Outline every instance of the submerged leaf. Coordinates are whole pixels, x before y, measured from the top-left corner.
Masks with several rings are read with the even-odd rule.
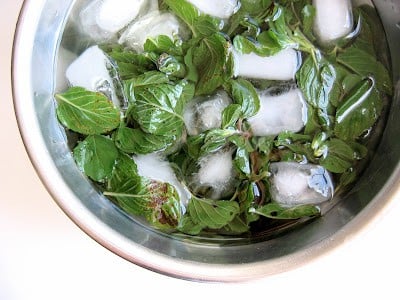
[[[369,79],[366,79],[353,88],[344,100],[342,104],[338,109],[336,113],[336,121],[334,130],[336,135],[344,140],[350,140],[355,139],[368,130],[373,126],[380,115],[382,110],[383,104],[381,99],[379,93],[374,86],[374,82]]]
[[[160,135],[150,134],[145,132],[139,128],[135,128],[135,129],[124,126],[121,126],[116,132],[113,136],[115,143],[119,149],[126,153],[135,154],[146,154],[158,151],[165,150],[176,142],[176,136],[172,135]]]
[[[57,110],[57,115],[60,122],[66,127],[76,132],[87,135],[107,133],[118,127],[120,120],[120,112],[106,96],[100,93],[89,91],[80,87],[73,87],[64,93],[54,95],[58,103]]]
[[[89,177],[95,181],[100,182],[110,177],[119,153],[112,140],[106,137],[99,135],[91,135],[77,145],[73,151],[74,158],[79,168]]]
[[[290,208],[285,208],[275,203],[269,203],[257,209],[253,209],[252,211],[265,217],[273,219],[296,219],[304,217],[311,217],[316,216],[320,214],[320,210],[317,206],[311,205],[302,205]]]
[[[196,87],[196,95],[205,95],[212,94],[217,88],[221,86],[229,79],[233,76],[233,56],[231,46],[230,44],[221,33],[216,33],[201,40],[200,44],[193,49],[193,63],[196,68],[199,77]]]
[[[182,216],[182,210],[180,200],[176,189],[168,183],[161,182],[145,178],[138,175],[135,162],[130,158],[126,156],[120,156],[116,164],[111,178],[108,184],[108,188],[104,195],[114,198],[125,211],[133,215],[144,216],[149,222],[153,226],[160,228],[173,228],[178,225]]]
[[[192,197],[188,205],[188,209],[190,216],[195,224],[201,224],[205,228],[217,229],[221,228],[226,225],[233,220],[235,216],[239,213],[239,206],[237,202],[232,201],[218,200],[218,201],[207,199]]]
[[[253,85],[248,81],[244,79],[235,79],[237,80],[232,80],[227,84],[229,87],[230,93],[232,97],[233,101],[241,106],[242,113],[241,118],[248,118],[253,116],[259,111],[260,107],[260,100],[257,92]]]
[[[184,105],[186,100],[183,94],[186,83],[182,81],[180,84],[163,84],[151,85],[147,87],[135,90],[135,102],[130,106],[129,111],[133,118],[145,132],[158,135],[180,135],[183,129],[183,117],[182,117]]]
[[[364,77],[371,77],[375,79],[377,88],[382,91],[389,95],[393,95],[393,87],[389,72],[383,64],[377,60],[375,56],[370,54],[367,52],[354,46],[351,46],[342,53],[337,58],[338,62],[345,66],[354,72]]]

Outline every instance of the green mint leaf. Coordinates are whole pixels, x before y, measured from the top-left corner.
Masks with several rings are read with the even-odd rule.
[[[383,58],[382,54],[387,52],[387,42],[384,28],[375,8],[369,5],[361,5],[355,9],[354,13],[356,17],[361,19],[361,30],[358,35],[353,45],[371,54],[380,58]]]
[[[179,136],[183,129],[183,119],[182,115],[185,102],[183,95],[184,90],[187,83],[182,81],[176,85],[170,84],[164,84],[152,85],[143,88],[135,89],[135,103],[130,106],[129,111],[133,118],[145,132],[158,135],[172,135]]]
[[[138,128],[133,129],[125,126],[122,126],[114,133],[113,138],[117,147],[122,151],[126,153],[133,154],[146,154],[158,151],[165,150],[175,144],[177,137],[173,135],[161,135],[149,134],[145,132]]]
[[[364,77],[371,77],[375,79],[377,88],[382,91],[389,95],[393,95],[393,87],[389,72],[382,63],[378,61],[376,57],[361,49],[354,47],[356,46],[351,46],[342,53],[338,55],[337,60],[339,63],[345,66],[354,72]]]
[[[117,68],[119,77],[123,80],[130,79],[140,75],[147,71],[152,70],[156,68],[152,60],[145,54],[139,54],[133,51],[128,50],[123,47],[119,45],[117,46],[113,45],[108,47],[104,46],[103,45],[102,49],[112,60],[115,64]]]
[[[174,41],[168,36],[164,35],[160,35],[156,37],[149,37],[146,41],[143,47],[145,52],[151,52],[158,53],[156,54],[160,55],[163,53],[167,53],[171,55],[178,56],[182,56],[183,54],[182,46]]]
[[[193,196],[191,200],[190,200],[187,208],[193,223],[201,225],[205,228],[215,229],[219,229],[225,226],[232,221],[239,212],[239,207],[238,203],[234,201],[216,200],[205,199],[194,197]]]
[[[201,36],[206,37],[220,31],[222,29],[223,23],[220,19],[212,17],[208,15],[201,15],[197,20],[194,26],[194,30],[195,36]]]
[[[333,104],[337,102],[341,95],[342,89],[339,81],[337,80],[339,76],[338,74],[337,67],[333,64],[322,58],[318,59],[315,62],[313,58],[310,54],[307,58],[296,75],[299,87],[308,103],[319,111],[326,112]]]
[[[311,40],[315,40],[315,38],[313,34],[313,28],[316,11],[315,7],[310,4],[306,4],[303,8],[301,12],[302,18],[303,31],[307,37],[307,38]]]
[[[230,128],[231,129],[236,127],[236,124],[239,119],[242,115],[242,109],[240,105],[238,104],[229,104],[224,110],[222,114],[222,123],[221,125],[222,129],[226,129]]]
[[[164,73],[157,71],[148,71],[132,79],[126,80],[124,82],[124,89],[127,96],[131,103],[135,101],[135,89],[143,87],[146,87],[154,85],[169,83],[170,81],[167,75]]]
[[[58,103],[57,110],[57,115],[60,122],[66,127],[76,132],[87,135],[107,133],[118,127],[120,120],[120,112],[106,96],[97,92],[92,92],[80,87],[72,87],[64,93],[56,94],[55,97]]]
[[[164,2],[168,5],[172,12],[185,22],[192,32],[194,37],[205,37],[210,35],[220,30],[222,25],[221,20],[208,15],[203,14],[194,6],[188,2],[184,0],[165,0]]]
[[[193,61],[193,57],[194,49],[196,49],[192,47],[190,48],[189,48],[185,56],[184,57],[184,62],[186,66],[187,73],[186,75],[186,79],[192,82],[197,83],[199,78],[199,75],[195,65],[194,65]]]
[[[203,146],[206,133],[202,133],[201,134],[194,136],[188,136],[187,139],[186,144],[186,148],[188,153],[191,158],[196,159],[200,157],[201,155],[201,147]]]
[[[320,214],[320,209],[313,205],[302,205],[291,208],[285,208],[276,203],[269,203],[259,208],[251,210],[253,212],[261,215],[268,218],[275,219],[296,219],[304,217],[311,217],[316,216]]]
[[[238,199],[240,206],[240,210],[241,214],[240,215],[243,219],[243,220],[247,225],[252,222],[257,221],[261,216],[252,212],[254,206],[256,206],[260,201],[264,201],[263,197],[260,193],[259,187],[258,187],[257,183],[253,182],[246,182],[243,186],[238,193]]]
[[[221,149],[228,143],[228,139],[234,135],[238,134],[238,131],[233,129],[212,129],[205,134],[203,143],[200,148],[200,154],[201,156],[215,152]]]
[[[193,63],[196,68],[199,78],[196,87],[196,95],[205,95],[212,94],[217,88],[221,86],[229,79],[233,76],[233,56],[230,44],[221,33],[217,33],[201,40],[200,44],[193,49]]]
[[[239,235],[248,232],[250,228],[248,224],[243,220],[243,218],[237,215],[232,221],[222,228],[223,232],[231,235]]]
[[[82,171],[85,174],[93,180],[98,182],[102,182],[111,176],[115,163],[119,153],[112,140],[106,137],[99,135],[91,135],[81,142],[74,148],[73,153],[74,158],[78,166]]]
[[[186,66],[176,58],[173,56],[166,53],[162,53],[159,57],[157,61],[157,66],[160,72],[164,73],[169,76],[173,76],[177,78],[184,78],[186,75]]]
[[[355,87],[349,93],[342,102],[341,106],[337,108],[336,119],[334,130],[336,135],[343,140],[352,140],[358,137],[373,126],[378,118],[382,110],[383,104],[379,93],[374,86],[374,81],[367,79],[361,82]]]
[[[228,85],[231,96],[234,102],[240,105],[242,110],[242,118],[248,118],[255,115],[258,111],[260,107],[260,100],[257,92],[253,85],[248,81],[244,79],[238,79],[229,81]]]
[[[121,155],[117,161],[111,178],[108,183],[108,188],[104,195],[115,199],[124,211],[130,214],[144,216],[151,225],[162,229],[173,228],[178,225],[182,216],[182,210],[178,194],[173,186],[169,184],[141,177],[137,173],[137,168],[135,162],[127,156]]]
[[[321,147],[321,152],[323,152],[323,157],[319,160],[320,165],[329,171],[333,173],[343,173],[349,169],[353,164],[355,160],[356,154],[353,148],[347,143],[339,139],[334,138],[327,141]]]
[[[250,176],[251,174],[251,170],[250,155],[248,151],[244,148],[238,148],[236,151],[234,159],[234,165],[239,171],[247,176]]]
[[[359,174],[358,173],[354,168],[351,168],[342,173],[339,180],[339,184],[336,189],[338,190],[348,186],[354,182],[356,180],[357,180]]]
[[[199,235],[204,228],[203,224],[196,224],[188,214],[185,214],[183,217],[181,222],[177,228],[179,231],[189,235]]]
[[[123,194],[136,194],[140,193],[142,184],[142,178],[138,174],[137,166],[133,159],[127,155],[121,154],[117,159],[111,176],[107,184],[107,191],[112,192]]]
[[[248,54],[253,52],[260,56],[270,56],[275,54],[282,50],[281,45],[277,43],[274,37],[271,37],[270,31],[263,31],[258,35],[256,39],[249,37],[240,35],[236,35],[233,40],[233,44],[235,48],[239,53],[244,54]]]
[[[241,5],[240,10],[245,12],[252,17],[263,16],[265,15],[267,10],[270,8],[274,1],[270,0],[241,0]]]

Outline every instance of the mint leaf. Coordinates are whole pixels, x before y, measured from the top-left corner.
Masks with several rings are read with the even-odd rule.
[[[310,4],[306,4],[301,11],[302,19],[302,25],[303,31],[307,38],[311,40],[315,40],[315,38],[313,34],[313,28],[316,11],[315,7]]]
[[[125,126],[120,126],[113,136],[116,146],[122,151],[126,153],[133,154],[146,154],[158,151],[165,150],[171,146],[177,141],[177,137],[173,135],[161,135],[149,134],[138,128],[133,129]]]
[[[135,162],[127,156],[120,156],[116,164],[111,178],[108,184],[108,188],[104,195],[112,197],[117,201],[121,208],[130,214],[144,216],[150,224],[158,228],[173,228],[178,225],[182,216],[182,211],[179,197],[174,187],[169,184],[141,177],[137,173],[137,168]]]
[[[171,76],[178,78],[184,78],[186,74],[186,66],[175,57],[166,53],[162,53],[159,57],[156,64],[159,71],[166,74],[166,75]]]
[[[144,54],[139,54],[133,51],[131,51],[119,45],[112,45],[110,46],[103,46],[102,49],[112,60],[115,64],[117,68],[118,72],[118,76],[123,80],[130,79],[137,76],[142,74],[147,71],[156,69],[153,61],[149,57]]]
[[[251,173],[251,165],[250,161],[249,152],[243,147],[239,147],[236,151],[234,159],[234,166],[241,172],[247,176],[249,176]]]
[[[221,33],[216,33],[201,40],[200,44],[193,49],[193,63],[196,68],[199,78],[196,87],[196,95],[205,95],[212,94],[217,88],[221,86],[229,79],[233,76],[233,56],[230,44]]]
[[[167,75],[164,73],[157,71],[148,71],[132,79],[128,80],[127,79],[124,83],[128,90],[133,91],[137,88],[160,84],[169,83],[170,81]]]
[[[378,61],[376,57],[361,49],[354,47],[356,46],[351,46],[342,53],[338,55],[337,60],[339,63],[345,66],[354,72],[364,77],[373,77],[376,82],[377,88],[382,91],[389,95],[393,95],[393,87],[389,72],[382,63]]]
[[[352,147],[347,143],[339,139],[329,139],[323,146],[321,146],[323,152],[323,156],[319,161],[322,166],[329,171],[333,173],[343,173],[349,169],[353,164],[355,160],[356,154]]]
[[[340,96],[341,92],[341,87],[337,79],[338,75],[335,65],[322,58],[315,61],[311,55],[307,57],[296,76],[299,86],[307,102],[315,108],[325,111],[328,109],[332,102],[337,102],[337,100]]]
[[[177,229],[181,232],[191,235],[196,235],[200,234],[204,227],[202,224],[198,224],[194,223],[191,217],[187,214],[185,214],[182,219],[181,223],[178,225]]]
[[[239,78],[239,79],[229,81],[228,85],[233,101],[241,106],[242,114],[241,118],[248,118],[255,115],[258,111],[260,107],[260,100],[257,92],[253,85],[248,81],[244,79]]]
[[[229,129],[235,128],[237,122],[242,115],[242,109],[240,105],[238,104],[230,104],[223,110],[222,117],[222,123],[221,125],[222,129],[226,129],[231,128]]]
[[[200,148],[200,155],[202,156],[211,153],[215,152],[221,149],[228,143],[228,139],[233,136],[239,133],[237,132],[239,131],[232,129],[213,129],[205,133],[203,143],[201,147]]]
[[[149,37],[146,41],[143,47],[145,52],[153,52],[158,54],[159,55],[163,53],[167,53],[171,55],[178,56],[182,56],[183,54],[183,50],[181,45],[172,40],[169,36],[164,35],[160,35],[156,37]]]
[[[57,115],[60,122],[66,127],[76,132],[87,135],[107,133],[118,127],[120,120],[120,112],[106,96],[100,93],[89,91],[80,87],[73,87],[64,93],[56,94],[55,97],[58,103],[57,110]]]
[[[282,48],[280,44],[276,42],[275,38],[271,37],[270,31],[262,31],[256,39],[249,37],[241,35],[236,35],[233,40],[233,44],[235,48],[239,53],[244,54],[248,54],[253,52],[260,56],[270,56],[275,54],[282,50]]]
[[[145,132],[158,135],[180,135],[183,129],[183,119],[182,114],[185,101],[183,94],[186,82],[182,81],[176,85],[170,84],[165,84],[151,85],[147,87],[139,88],[135,89],[135,102],[130,106],[129,111],[133,118]]]
[[[232,235],[239,235],[248,232],[250,228],[248,224],[239,216],[236,216],[232,221],[222,228],[224,233],[226,233]]]
[[[259,214],[265,217],[273,219],[296,219],[304,217],[311,217],[316,216],[320,214],[320,209],[313,205],[302,205],[291,208],[286,208],[282,207],[278,204],[274,203],[270,203],[256,209],[252,209],[251,211],[257,214]]]
[[[188,211],[193,222],[195,224],[201,225],[204,228],[219,229],[231,222],[239,212],[239,207],[238,203],[233,201],[202,199],[203,198],[192,197],[188,205]]]
[[[121,154],[117,159],[113,170],[110,178],[107,183],[107,191],[112,191],[121,194],[139,194],[141,190],[142,182],[142,178],[138,174],[137,166],[133,159],[127,155]],[[141,210],[135,210],[134,213],[139,213]]]
[[[221,20],[201,13],[197,8],[188,2],[184,0],[163,0],[169,7],[173,12],[176,15],[186,23],[192,32],[194,37],[205,37],[210,35],[220,30],[222,25]]]
[[[73,153],[74,158],[78,166],[82,171],[82,172],[95,181],[101,182],[110,177],[119,153],[112,140],[106,137],[99,135],[91,135],[81,142],[74,148]]]
[[[374,125],[382,110],[383,104],[379,93],[376,89],[372,80],[366,79],[353,88],[343,101],[341,106],[337,109],[336,116],[336,120],[334,130],[336,135],[343,140],[350,140],[355,139],[368,130]]]

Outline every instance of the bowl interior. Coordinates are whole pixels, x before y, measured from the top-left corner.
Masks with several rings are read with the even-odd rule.
[[[198,280],[232,281],[258,277],[283,271],[298,266],[338,245],[361,228],[389,202],[398,187],[399,173],[400,144],[396,141],[400,133],[400,110],[391,109],[383,137],[372,161],[354,188],[323,217],[281,236],[266,240],[242,240],[235,238],[213,241],[191,239],[183,237],[174,238],[150,229],[129,217],[102,196],[82,174],[73,161],[65,132],[56,119],[53,96],[55,84],[55,73],[57,53],[67,18],[72,9],[84,2],[69,0],[42,0],[38,1],[25,1],[17,29],[13,59],[13,89],[17,117],[27,150],[39,175],[50,192],[59,205],[73,221],[98,242],[124,258],[147,268],[174,276]],[[383,21],[390,48],[396,92],[391,105],[394,109],[399,105],[400,37],[400,28],[396,25],[399,20],[400,3],[396,1],[374,1]]]

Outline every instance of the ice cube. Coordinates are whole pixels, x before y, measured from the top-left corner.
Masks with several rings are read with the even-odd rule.
[[[66,71],[66,76],[69,82],[73,86],[79,86],[91,91],[102,92],[112,100],[117,107],[120,107],[120,102],[116,94],[114,84],[110,74],[111,63],[109,59],[98,46],[92,46],[87,49],[76,59],[70,64]]]
[[[333,197],[334,188],[330,173],[326,169],[321,166],[310,164],[302,164],[294,162],[278,162],[270,164],[271,182],[271,196],[274,201],[285,207],[293,207],[298,205],[313,204],[319,204],[329,200]]]
[[[351,32],[353,25],[353,21],[351,1],[349,0],[335,0],[331,1],[323,0],[313,0],[313,4],[316,10],[316,14],[314,24],[314,32],[322,44],[328,44],[340,38],[345,36]]]
[[[144,0],[103,0],[100,6],[98,14],[96,18],[97,23],[100,28],[104,30],[109,32],[116,33],[124,27],[138,15]]]
[[[259,92],[260,100],[260,108],[257,114],[247,120],[250,126],[252,131],[255,136],[273,136],[285,131],[298,132],[304,127],[307,116],[307,108],[301,92],[298,88],[295,88],[277,95],[271,94],[268,90],[266,91]]]
[[[221,90],[215,94],[211,96],[205,97],[197,97],[192,100],[186,105],[183,116],[187,131],[189,135],[197,135],[207,130],[215,128],[220,128],[222,120],[222,113],[225,108],[231,103],[231,99],[225,91]]]
[[[211,0],[186,0],[199,9],[202,12],[209,15],[223,19],[227,19],[235,13],[239,9],[240,5],[238,0],[217,0],[219,1]]]
[[[224,150],[209,154],[201,158],[198,163],[199,167],[198,173],[194,174],[190,181],[190,186],[195,193],[199,193],[206,197],[213,199],[221,199],[230,195],[234,192],[235,175],[232,157],[232,151],[224,149]]]
[[[84,32],[97,42],[110,39],[116,35],[116,33],[129,24],[132,20],[136,18],[141,10],[145,0],[94,0],[81,10],[79,17],[82,28]]]
[[[287,80],[293,80],[300,64],[300,56],[298,52],[291,48],[282,50],[273,56],[262,57],[254,53],[244,54],[235,53],[235,76],[245,77],[255,79],[278,80],[286,81]]]
[[[147,14],[133,22],[122,34],[119,40],[119,44],[124,44],[138,52],[142,52],[145,41],[150,37],[156,37],[160,35],[164,35],[168,36],[174,41],[179,34],[180,30],[180,24],[177,18],[172,14],[167,12],[161,13],[158,11],[153,11]]]
[[[139,175],[150,179],[155,180],[162,182],[171,184],[176,190],[180,198],[180,200],[183,206],[186,206],[191,197],[191,194],[188,190],[177,178],[169,162],[163,158],[160,154],[156,153],[149,154],[132,156],[137,166]]]
[[[56,68],[57,71],[56,76],[56,81],[55,92],[57,93],[65,91],[68,87],[69,83],[66,77],[66,71],[68,67],[77,57],[77,55],[61,46],[60,47],[58,53]]]

